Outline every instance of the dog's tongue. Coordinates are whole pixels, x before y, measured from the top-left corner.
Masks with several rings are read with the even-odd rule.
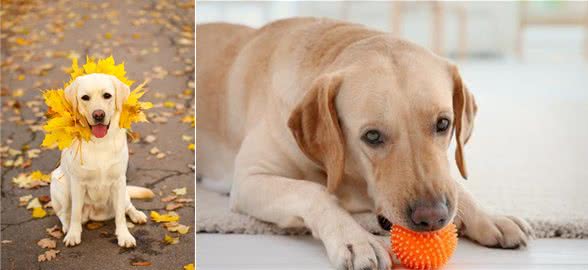
[[[97,124],[97,125],[92,126],[92,133],[95,137],[100,138],[104,137],[107,134],[108,128],[106,125],[101,124]]]

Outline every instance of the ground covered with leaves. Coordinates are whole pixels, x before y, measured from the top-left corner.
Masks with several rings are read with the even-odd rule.
[[[3,1],[1,29],[1,99],[2,105],[0,141],[1,169],[1,248],[1,269],[183,269],[194,261],[194,43],[194,2],[188,1]],[[69,80],[72,58],[79,58],[81,63],[85,62],[86,55],[101,58],[113,55],[117,62],[124,60],[128,78],[140,82],[149,79],[148,90],[142,99],[153,103],[154,107],[146,112],[149,123],[134,124],[127,178],[129,184],[151,188],[157,196],[151,201],[133,201],[136,207],[150,217],[146,225],[130,225],[130,230],[137,240],[137,247],[130,249],[121,248],[117,245],[113,221],[87,223],[84,227],[81,245],[74,247],[64,247],[59,222],[53,212],[49,195],[50,173],[59,162],[59,150],[40,147],[44,137],[43,129],[47,108],[42,99],[41,90],[60,88]]]

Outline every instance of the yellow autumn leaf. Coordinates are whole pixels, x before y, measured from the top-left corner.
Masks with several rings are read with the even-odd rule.
[[[164,107],[169,108],[174,108],[176,104],[175,102],[171,101],[165,101],[163,104]]]
[[[112,37],[112,33],[108,32],[104,34],[104,37],[107,39],[111,39]]]
[[[174,244],[180,243],[179,242],[179,238],[173,237],[170,236],[166,234],[164,238],[164,242],[169,245]]]
[[[35,171],[33,171],[30,176],[31,179],[36,180],[47,182],[50,182],[50,175],[46,174],[43,174],[41,171],[37,170]]]
[[[137,122],[147,122],[147,118],[143,111],[152,108],[153,104],[150,102],[140,102],[139,100],[146,92],[142,89],[149,81],[145,81],[134,89],[129,95],[123,104],[123,108],[121,112],[119,124],[120,127],[126,129],[130,129],[132,123]]]
[[[24,80],[26,77],[24,74],[20,74],[22,75],[18,75],[17,79],[20,81]]]
[[[125,68],[123,63],[116,65],[114,58],[110,56],[104,59],[99,59],[97,62],[93,57],[86,56],[86,63],[81,67],[78,66],[78,58],[72,58],[72,71],[70,74],[70,81],[64,86],[66,87],[74,81],[77,77],[89,74],[96,73],[100,73],[112,75],[119,79],[120,81],[129,86],[130,86],[135,82],[126,78],[126,73]]]
[[[13,97],[20,97],[24,95],[24,90],[22,89],[16,89],[18,90],[14,90],[12,94]]]
[[[61,88],[56,90],[48,90],[44,91],[43,95],[45,102],[49,108],[48,115],[48,122],[42,127],[45,132],[45,137],[41,145],[48,148],[52,148],[56,146],[61,150],[70,146],[74,140],[80,141],[84,140],[88,141],[92,135],[88,124],[86,120],[79,112],[75,111],[70,103],[66,100],[64,92]]]
[[[195,264],[189,264],[184,266],[184,270],[195,270],[194,265]]]
[[[171,222],[178,221],[180,216],[167,214],[162,215],[155,211],[151,211],[150,214],[151,219],[154,221],[159,223],[164,222]]]
[[[194,151],[195,149],[195,144],[191,143],[192,144],[189,144],[187,148],[190,150]]]
[[[186,123],[191,123],[192,127],[194,127],[195,119],[196,118],[192,115],[188,115],[184,116],[181,120],[181,122]]]
[[[25,39],[21,37],[17,37],[15,41],[18,45],[23,46],[30,45],[32,42],[29,40]]]
[[[170,223],[165,223],[164,226],[168,231],[173,232],[177,232],[183,235],[188,233],[190,228],[189,226],[183,225],[176,222],[168,222]]]
[[[182,187],[184,188],[173,189],[172,191],[175,195],[182,196],[180,195],[185,195],[187,191],[186,187]]]
[[[47,186],[50,181],[50,179],[46,181],[38,179],[33,179],[32,174],[30,175],[25,174],[27,173],[21,173],[12,179],[12,182],[18,186],[20,188],[28,188],[26,189],[35,188],[41,186]]]
[[[33,208],[32,215],[33,218],[37,218],[37,219],[45,217],[47,213],[46,212],[42,207],[35,207],[37,208]]]

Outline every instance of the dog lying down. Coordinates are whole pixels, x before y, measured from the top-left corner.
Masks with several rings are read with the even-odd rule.
[[[132,247],[136,245],[136,240],[129,232],[126,221],[125,214],[135,223],[145,223],[147,219],[146,215],[135,208],[131,202],[131,198],[145,199],[154,197],[153,192],[146,188],[126,186],[126,173],[129,156],[125,129],[120,128],[118,124],[123,103],[130,93],[129,87],[112,75],[95,73],[78,77],[75,81],[64,90],[66,99],[72,104],[73,109],[78,111],[86,119],[90,126],[92,135],[91,140],[86,142],[75,141],[71,146],[62,151],[60,166],[52,172],[50,189],[53,207],[62,225],[63,232],[67,234],[64,239],[65,246],[73,246],[81,243],[82,224],[90,220],[101,221],[114,218],[115,222],[118,245],[122,247]]]
[[[197,173],[207,182],[230,186],[230,205],[232,210],[284,228],[307,228],[322,241],[333,266],[338,269],[389,269],[392,265],[386,244],[364,229],[351,217],[353,213],[374,212],[383,231],[388,231],[393,224],[415,231],[437,231],[451,222],[457,226],[461,234],[484,246],[510,248],[525,246],[532,235],[532,228],[522,219],[488,212],[476,200],[450,173],[451,164],[447,154],[452,139],[456,145],[455,162],[462,176],[468,178],[464,148],[472,135],[477,106],[473,95],[466,86],[454,64],[417,45],[360,25],[327,19],[294,18],[276,21],[258,29],[233,24],[217,23],[198,25],[197,107],[198,113]]]

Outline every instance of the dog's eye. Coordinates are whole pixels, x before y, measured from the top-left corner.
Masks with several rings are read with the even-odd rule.
[[[87,101],[91,100],[90,99],[90,96],[86,95],[84,95],[83,97],[82,95],[82,100]]]
[[[108,99],[111,98],[111,94],[107,93],[104,93],[103,96],[104,99]]]
[[[437,120],[436,127],[436,132],[441,133],[447,131],[450,125],[450,121],[446,118],[441,118]]]
[[[362,140],[366,143],[371,146],[376,146],[380,145],[384,143],[382,134],[377,130],[369,130],[362,136]]]

